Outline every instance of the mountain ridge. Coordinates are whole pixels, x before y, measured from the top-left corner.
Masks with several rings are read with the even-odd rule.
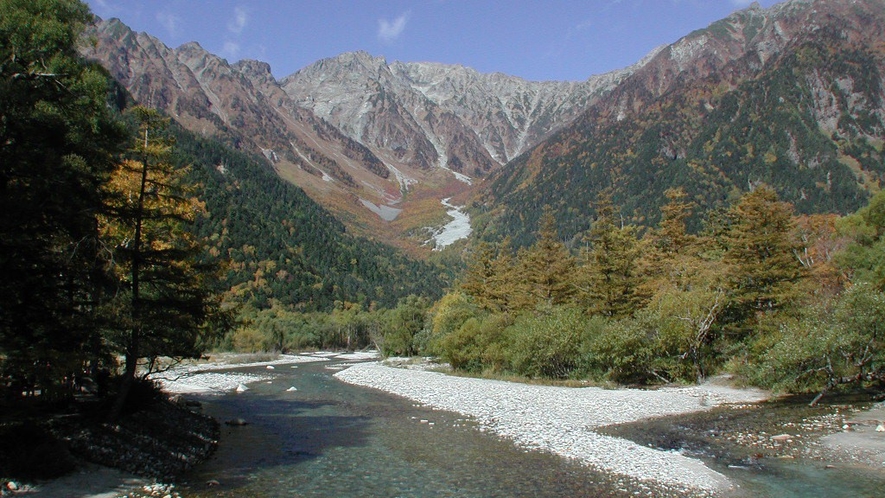
[[[885,127],[885,39],[885,5],[872,1],[794,0],[768,8],[750,7],[688,35],[658,52],[652,59],[574,121],[491,176],[474,199],[474,204],[494,213],[487,221],[486,237],[513,236],[522,243],[529,243],[543,204],[551,204],[566,240],[587,229],[592,220],[595,197],[607,188],[626,218],[645,225],[653,224],[667,188],[684,187],[698,207],[705,211],[726,205],[729,198],[760,183],[767,183],[802,213],[824,212],[847,213],[861,206],[883,181],[882,138]]]
[[[231,63],[206,51],[195,41],[171,49],[150,34],[133,32],[118,19],[98,20],[89,34],[97,42],[84,48],[83,55],[98,60],[139,101],[163,110],[189,129],[206,136],[217,136],[234,146],[261,152],[283,178],[305,189],[310,196],[334,212],[352,230],[389,239],[407,239],[404,246],[417,247],[424,243],[422,232],[424,226],[446,223],[446,213],[441,201],[469,190],[474,182],[492,172],[579,114],[586,104],[612,88],[636,66],[577,82],[533,82],[499,73],[485,74],[454,64],[391,62],[364,52],[352,52],[321,60],[277,81],[266,62],[245,60]],[[403,213],[391,221],[365,206],[376,205]]]
[[[881,91],[855,92],[853,86],[864,78],[838,74],[853,45],[873,59],[863,67],[881,82],[881,50],[867,44],[882,43],[879,25],[884,7],[871,1],[791,0],[765,9],[755,4],[652,51],[633,66],[576,82],[534,82],[498,73],[483,73],[455,64],[392,61],[359,50],[320,60],[278,80],[265,62],[244,60],[231,64],[190,42],[172,50],[150,35],[134,33],[117,20],[99,21],[93,32],[99,43],[84,53],[105,65],[137,99],[164,110],[195,132],[219,137],[237,147],[261,152],[281,177],[297,185],[341,219],[349,229],[422,252],[429,228],[447,222],[442,198],[471,203],[477,213],[490,213],[482,223],[496,227],[485,234],[531,233],[540,205],[551,204],[571,235],[589,225],[593,195],[603,186],[617,186],[615,198],[631,219],[650,222],[667,186],[687,186],[700,206],[716,207],[733,191],[748,188],[756,182],[768,182],[804,212],[850,209],[877,187],[882,116]],[[839,51],[828,70],[794,60],[797,93],[786,90],[791,75],[780,68],[800,50],[809,51],[817,39],[825,40],[814,57],[826,58],[828,49]],[[767,98],[768,89],[752,84],[776,73],[785,94],[777,96],[797,108],[796,113]],[[748,132],[766,152],[737,150]],[[775,129],[760,135],[765,120],[783,120],[785,136]],[[717,130],[728,132],[729,150],[710,137]],[[867,125],[845,128],[843,115]],[[736,119],[746,124],[741,131],[729,124]]]

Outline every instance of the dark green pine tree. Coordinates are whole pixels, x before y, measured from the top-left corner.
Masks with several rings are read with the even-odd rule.
[[[106,180],[125,141],[124,129],[111,117],[107,106],[108,74],[96,66],[87,64],[77,55],[76,44],[84,26],[93,19],[86,5],[74,0],[4,0],[0,2],[0,276],[0,384],[20,385],[25,380],[48,395],[55,393],[63,378],[81,369],[92,354],[89,344],[98,345],[91,313],[100,296],[105,267],[97,231],[97,218],[103,203],[101,186]]]

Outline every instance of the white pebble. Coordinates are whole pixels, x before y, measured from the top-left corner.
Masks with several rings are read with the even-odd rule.
[[[602,435],[593,430],[598,427],[641,420],[646,418],[705,410],[723,402],[753,402],[759,400],[758,394],[739,391],[716,392],[706,397],[708,406],[699,406],[698,397],[705,395],[702,387],[649,390],[554,387],[450,376],[437,372],[386,367],[378,363],[361,363],[335,374],[336,378],[345,382],[375,388],[410,399],[418,406],[428,406],[435,410],[453,411],[472,418],[478,431],[489,432],[509,439],[521,447],[549,451],[592,467],[636,478],[708,491],[719,492],[732,486],[725,476],[705,466],[701,461],[673,452],[666,452],[638,445],[628,440]],[[428,419],[420,419],[420,423],[434,425]],[[623,458],[628,451],[631,457]]]

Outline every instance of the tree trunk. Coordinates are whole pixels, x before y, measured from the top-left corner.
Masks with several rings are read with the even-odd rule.
[[[143,157],[141,178],[137,210],[135,214],[135,233],[133,243],[131,270],[131,298],[132,328],[130,332],[129,344],[125,354],[125,366],[123,376],[120,382],[119,392],[108,418],[112,421],[118,420],[135,379],[138,358],[139,358],[141,322],[140,278],[141,248],[145,198],[148,175],[148,168],[147,149],[149,144],[148,139],[148,130],[144,129],[144,143],[145,153]]]
[[[108,416],[109,422],[116,422],[119,418],[124,408],[132,386],[134,384],[138,357],[131,352],[127,352],[125,356],[125,364],[124,371],[119,384],[118,392],[111,410]]]

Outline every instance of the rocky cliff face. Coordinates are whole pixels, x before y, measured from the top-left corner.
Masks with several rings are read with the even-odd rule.
[[[531,82],[501,74],[481,74],[469,68],[455,65],[393,62],[360,51],[320,61],[284,79],[280,84],[297,105],[307,108],[336,126],[345,134],[383,154],[388,153],[415,168],[445,168],[473,177],[483,177],[538,142],[549,133],[572,120],[593,101],[613,88],[640,65],[577,83],[561,82]]]
[[[118,20],[98,21],[90,34],[99,42],[84,49],[85,55],[102,63],[119,82],[123,84],[138,102],[162,110],[190,130],[209,136],[215,136],[240,148],[262,154],[284,178],[303,187],[309,194],[343,218],[353,220],[355,228],[367,225],[361,221],[374,221],[359,199],[365,197],[376,203],[391,202],[400,197],[399,185],[388,167],[369,149],[348,137],[306,108],[297,106],[274,79],[267,64],[256,61],[243,61],[233,64],[206,51],[195,42],[171,49],[152,36],[132,31]]]

